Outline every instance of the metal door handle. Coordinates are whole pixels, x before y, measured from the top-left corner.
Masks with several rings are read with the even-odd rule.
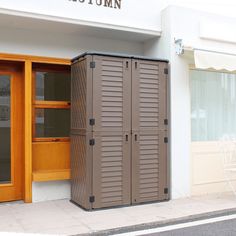
[[[125,135],[125,138],[127,142],[128,140],[128,135]]]
[[[135,141],[137,141],[137,134],[135,134]]]

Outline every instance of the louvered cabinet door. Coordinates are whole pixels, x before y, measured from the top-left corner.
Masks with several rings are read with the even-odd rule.
[[[160,132],[152,131],[143,131],[139,132],[135,132],[132,138],[132,204],[154,201],[167,200],[168,198],[168,194],[166,194],[167,182],[167,143],[164,141],[167,134],[166,131],[158,131]]]
[[[130,168],[131,158],[131,100],[131,60],[125,58],[98,56],[94,56],[95,67],[93,70],[93,118],[95,119],[95,123],[93,126],[93,133],[95,141],[95,145],[93,147],[93,192],[95,199],[93,204],[93,208],[98,208],[131,204],[130,196],[131,188],[130,180],[131,178]]]
[[[163,62],[150,61],[146,60],[133,60],[132,67],[132,203],[138,203],[152,201],[163,200],[168,198],[167,190],[168,180],[167,157],[167,127],[166,123],[167,115],[167,76],[165,73],[165,68],[167,68],[167,64]]]
[[[98,56],[94,56],[93,59],[95,63],[95,67],[93,70],[93,117],[95,120],[95,124],[93,127],[93,132],[102,131],[114,132],[131,131],[131,60],[129,59],[113,57]]]
[[[131,155],[131,141],[128,137],[128,133],[122,132],[96,132],[94,135],[95,140],[95,144],[93,147],[93,192],[95,199],[93,206],[94,209],[99,208],[115,206],[128,205],[131,203],[131,177],[130,173]]]

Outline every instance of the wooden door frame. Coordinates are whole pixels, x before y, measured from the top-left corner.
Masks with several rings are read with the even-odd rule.
[[[45,63],[52,64],[67,65],[71,65],[70,59],[54,58],[49,57],[45,57],[26,55],[10,54],[4,53],[0,53],[0,61],[20,62],[24,62],[24,89],[25,93],[24,102],[24,131],[25,135],[24,144],[24,181],[23,185],[24,193],[23,199],[25,203],[32,203],[32,63]]]

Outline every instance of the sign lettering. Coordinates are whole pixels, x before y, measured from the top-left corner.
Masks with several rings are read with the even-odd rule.
[[[107,7],[117,9],[121,9],[121,1],[123,0],[67,0],[71,2],[86,3],[92,5]]]

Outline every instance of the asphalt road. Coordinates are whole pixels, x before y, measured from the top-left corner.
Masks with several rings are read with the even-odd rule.
[[[233,220],[227,220],[219,222],[189,227],[167,231],[159,233],[146,234],[142,234],[140,235],[151,236],[236,236],[236,219],[231,219]]]

